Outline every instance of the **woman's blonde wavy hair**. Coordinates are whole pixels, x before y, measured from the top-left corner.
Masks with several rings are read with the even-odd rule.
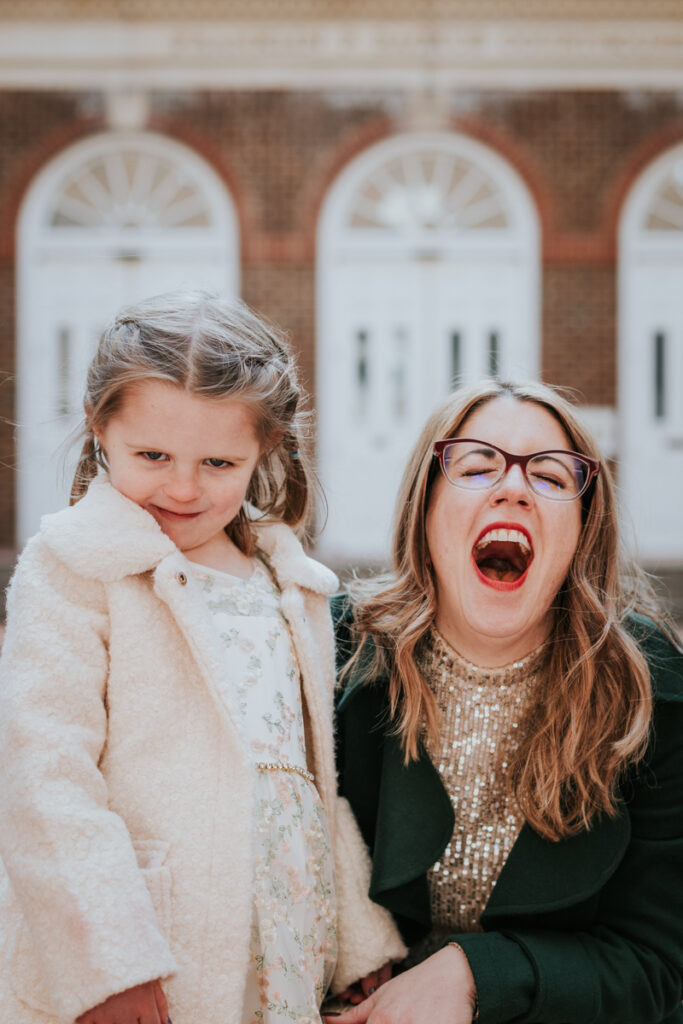
[[[616,814],[615,789],[623,770],[642,756],[648,741],[652,707],[650,676],[646,661],[623,623],[629,613],[640,612],[662,620],[655,595],[644,573],[623,553],[618,533],[614,488],[608,467],[603,462],[600,473],[583,498],[583,525],[575,554],[554,606],[554,624],[547,645],[545,699],[529,713],[532,720],[510,766],[509,780],[527,822],[542,836],[555,841],[589,827],[596,816]],[[503,395],[540,405],[553,415],[565,431],[572,450],[600,459],[596,444],[571,405],[557,390],[543,384],[485,381],[452,394],[429,419],[413,451],[399,490],[393,544],[393,572],[382,580],[355,586],[354,629],[361,642],[344,675],[358,662],[365,666],[368,648],[374,650],[372,667],[363,675],[389,674],[390,708],[407,763],[419,756],[423,729],[432,740],[438,737],[439,717],[434,696],[416,665],[415,652],[436,618],[437,596],[426,536],[425,520],[433,482],[439,469],[431,450],[436,439],[455,437],[472,411]]]
[[[292,354],[278,332],[239,301],[225,300],[199,290],[158,295],[122,310],[104,330],[88,372],[84,404],[86,416],[81,432],[83,443],[71,490],[71,505],[79,500],[107,460],[95,436],[121,407],[127,389],[146,381],[166,381],[204,398],[237,398],[253,407],[263,452],[251,479],[246,498],[264,517],[283,521],[303,534],[311,520],[315,479],[309,467],[304,445],[307,414],[301,411],[303,396]],[[245,508],[225,529],[229,537],[248,555],[254,552],[255,538]]]

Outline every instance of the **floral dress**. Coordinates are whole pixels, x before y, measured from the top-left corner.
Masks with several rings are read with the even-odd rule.
[[[299,669],[287,625],[280,609],[280,594],[265,564],[255,559],[252,577],[242,579],[197,565],[190,567],[202,590],[230,664],[230,691],[223,695],[242,731],[255,765],[256,785],[254,900],[250,961],[241,1024],[320,1023],[319,1007],[334,972],[337,949],[333,859],[324,809],[306,764],[303,716]]]

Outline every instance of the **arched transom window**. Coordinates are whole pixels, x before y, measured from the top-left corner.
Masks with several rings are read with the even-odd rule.
[[[19,458],[18,537],[20,543],[36,529],[41,515],[65,504],[71,462],[63,468],[60,447],[81,418],[85,373],[103,326],[120,306],[150,295],[191,286],[235,295],[238,290],[238,227],[232,201],[218,175],[192,150],[163,136],[144,132],[113,132],[94,136],[67,149],[40,172],[24,200],[19,220],[18,385],[18,454]]]
[[[182,166],[168,156],[157,151],[157,147],[132,139],[117,146],[108,145],[66,175],[48,211],[48,222],[51,227],[59,229],[73,228],[91,230],[103,229],[123,233],[148,229],[209,228],[214,220],[208,201],[202,190],[202,183],[194,168]]]
[[[637,551],[645,562],[660,566],[683,563],[683,535],[677,510],[683,506],[683,143],[664,153],[645,170],[633,187],[624,208],[620,227],[619,318],[620,415],[622,443],[620,477],[633,522]]]
[[[493,177],[480,165],[453,152],[438,151],[425,145],[417,152],[399,154],[368,174],[360,183],[352,199],[347,225],[351,231],[371,230],[423,233],[433,242],[435,234],[443,234],[442,241],[447,243],[452,233],[489,228],[506,230],[511,223],[505,198]]]
[[[318,236],[318,349],[317,399],[320,428],[320,472],[329,497],[329,518],[322,542],[330,559],[373,561],[384,559],[388,546],[390,518],[402,469],[427,413],[457,384],[484,376],[536,376],[539,362],[538,227],[534,205],[518,174],[497,154],[473,140],[449,133],[411,133],[382,142],[357,158],[336,180],[324,204]]]

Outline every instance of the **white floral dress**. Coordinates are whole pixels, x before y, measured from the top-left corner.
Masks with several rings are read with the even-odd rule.
[[[230,664],[231,690],[223,695],[242,730],[256,768],[254,903],[250,961],[241,1024],[320,1023],[319,1007],[334,972],[337,951],[335,897],[332,852],[324,809],[306,765],[300,674],[288,627],[280,608],[280,595],[265,564],[255,559],[252,577],[242,579],[197,565],[190,567],[201,587]]]

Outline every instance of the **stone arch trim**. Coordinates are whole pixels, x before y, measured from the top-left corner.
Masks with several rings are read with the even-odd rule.
[[[225,156],[223,150],[204,133],[194,129],[186,123],[154,116],[150,121],[149,130],[182,144],[200,156],[222,181],[231,198],[239,232],[240,259],[243,262],[249,258],[251,241],[259,231],[258,221],[250,189],[241,176]]]
[[[318,227],[325,202],[333,186],[345,170],[356,158],[379,142],[400,133],[385,116],[370,121],[361,127],[348,132],[333,152],[323,168],[322,174],[317,177],[308,190],[303,222],[305,258],[311,261],[316,260],[318,236]]]
[[[471,117],[462,117],[453,119],[452,126],[453,130],[482,143],[495,152],[515,170],[530,194],[536,209],[539,225],[539,236],[543,256],[549,240],[556,236],[558,232],[556,221],[554,200],[545,178],[532,153],[508,133],[501,128],[479,118]]]
[[[646,139],[632,151],[624,161],[610,188],[605,210],[605,231],[608,232],[615,257],[618,251],[619,230],[627,203],[640,178],[653,163],[677,145],[683,144],[683,117],[675,121]]]
[[[9,230],[0,236],[0,259],[14,259],[17,249],[17,229],[22,207],[40,173],[47,166],[73,145],[85,140],[92,135],[105,131],[106,127],[100,120],[86,123],[81,119],[75,119],[60,126],[45,136],[24,154],[3,192],[4,196],[0,205],[0,221],[10,226]]]

